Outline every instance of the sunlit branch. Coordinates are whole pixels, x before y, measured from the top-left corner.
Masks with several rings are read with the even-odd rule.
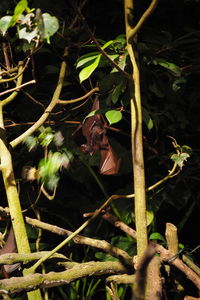
[[[12,88],[3,92],[0,93],[0,97],[1,96],[6,94],[17,90],[17,91],[22,88],[28,85],[36,83],[36,81],[34,80],[30,80],[32,81],[27,82],[15,87],[16,88]]]
[[[30,59],[28,59],[24,67],[20,69],[20,73],[19,71],[18,74],[10,78],[4,79],[0,79],[0,83],[4,83],[7,82],[5,83],[13,81],[22,75],[26,68],[28,64],[29,60]],[[19,65],[22,65],[23,63],[24,62],[20,62]]]
[[[62,100],[58,99],[57,102],[59,104],[65,104],[63,105],[75,103],[83,100],[87,98],[93,94],[94,93],[99,91],[99,88],[97,87],[95,87],[83,96],[75,99],[66,100]]]
[[[23,67],[23,62],[19,62],[18,75],[19,75],[17,79],[16,86],[17,90],[18,88],[22,83],[23,75],[23,71],[21,70],[26,70]],[[6,98],[0,101],[2,107],[6,105],[15,99],[15,98],[18,94],[18,91],[14,91],[13,93],[12,91],[12,94]]]
[[[13,148],[23,141],[26,137],[30,135],[36,130],[45,122],[49,115],[56,105],[60,95],[63,85],[65,74],[66,68],[67,66],[65,61],[63,61],[61,65],[59,77],[56,89],[55,90],[52,99],[50,103],[43,114],[41,116],[32,126],[21,135],[15,139],[10,143]],[[64,56],[68,55],[67,54],[67,47],[64,52]]]
[[[137,33],[146,20],[153,11],[155,8],[158,2],[158,0],[152,0],[152,1],[148,8],[143,14],[141,18],[140,18],[138,22],[134,27],[133,29],[129,31],[128,37],[128,41],[131,43],[134,37]]]

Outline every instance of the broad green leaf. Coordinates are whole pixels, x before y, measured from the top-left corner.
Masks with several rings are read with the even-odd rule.
[[[107,119],[108,120],[110,125],[118,122],[122,119],[122,113],[119,111],[114,110],[110,110],[108,111],[107,111],[105,115]]]
[[[44,24],[44,37],[47,41],[47,43],[50,43],[50,37],[54,34],[56,33],[59,28],[59,24],[58,20],[55,16],[51,16],[51,15],[47,13],[43,13],[42,16]]]
[[[5,16],[1,18],[0,21],[0,31],[1,31],[4,36],[6,32],[11,25],[10,26],[11,22],[12,16]]]
[[[113,40],[111,40],[109,41],[102,46],[102,49],[105,49],[113,43]]]
[[[166,241],[163,236],[159,233],[157,232],[155,232],[151,234],[149,238],[149,240],[159,240],[165,243],[166,243]]]
[[[182,152],[188,153],[190,156],[192,153],[192,148],[186,145],[183,145],[182,148]]]
[[[143,106],[142,111],[143,120],[149,130],[151,130],[153,127],[153,122],[147,110],[146,110]]]
[[[171,158],[175,163],[179,164],[181,161],[180,156],[177,154],[173,154],[172,153]]]
[[[37,29],[33,29],[35,30],[29,32],[26,27],[24,27],[18,31],[19,37],[19,39],[24,39],[28,41],[28,43],[32,43],[30,42],[36,37],[38,33]]]
[[[148,226],[152,223],[154,218],[154,214],[153,211],[146,211],[147,225]]]
[[[185,246],[183,244],[179,243],[179,248],[183,250],[184,250]]]
[[[20,1],[19,1],[14,10],[14,14],[12,18],[10,26],[14,26],[23,12],[28,8],[28,4],[27,0],[22,0]]]
[[[98,110],[94,110],[92,111],[84,118],[83,122],[86,120],[84,119],[88,119],[87,118],[95,115],[97,111]]]
[[[180,67],[176,65],[173,63],[167,61],[163,59],[154,59],[153,62],[155,65],[159,65],[167,69],[172,72],[175,76],[179,76],[181,75],[181,71]]]
[[[78,59],[76,64],[76,68],[78,68],[92,60],[94,60],[99,56],[99,52],[93,52],[82,56]]]
[[[93,63],[86,67],[82,69],[80,73],[79,74],[80,83],[89,78],[92,73],[94,72],[97,67],[98,67],[101,56],[101,55],[100,53]]]
[[[120,95],[124,90],[125,87],[123,83],[121,83],[115,87],[112,93],[111,97],[112,101],[114,104],[117,103],[118,100]]]
[[[171,158],[182,170],[182,168],[184,165],[184,164],[190,156],[191,155],[185,152],[184,152],[180,154],[173,154],[172,153]]]

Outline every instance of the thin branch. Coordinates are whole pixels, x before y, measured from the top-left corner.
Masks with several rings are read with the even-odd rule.
[[[106,212],[101,215],[101,217],[116,227],[130,236],[135,239],[137,239],[137,235],[135,230],[134,230],[126,224],[118,219],[118,217],[112,214],[107,210],[106,211]],[[94,214],[94,212],[90,213],[86,213],[82,216],[87,217],[88,217]]]
[[[143,13],[142,17],[141,17],[136,25],[133,29],[129,31],[128,36],[128,40],[130,44],[133,41],[134,37],[142,26],[146,20],[148,18],[155,8],[158,2],[158,0],[152,0],[152,1],[147,10]]]
[[[19,75],[17,79],[16,85],[17,89],[22,83],[23,75],[23,71],[21,70],[25,70],[23,68],[23,62],[20,61],[19,63],[18,74]],[[2,107],[6,105],[12,101],[14,100],[18,93],[18,91],[14,91],[11,95],[4,99],[0,101],[1,103],[1,105]]]
[[[119,195],[113,195],[105,201],[100,208],[96,210],[94,214],[86,221],[75,231],[63,241],[50,252],[49,254],[42,258],[29,269],[26,271],[32,273],[47,259],[53,254],[59,250],[71,240],[76,236],[85,228],[90,224],[92,220],[96,218],[100,213],[112,200],[117,199],[122,197]]]
[[[35,122],[31,122],[19,123],[12,122],[12,124],[8,124],[4,126],[7,127],[23,126],[27,126],[35,124]],[[63,119],[62,123],[63,125],[63,123],[76,125],[80,124],[80,121],[64,121]],[[59,123],[62,121],[53,121],[47,120],[49,121],[46,121],[42,124],[44,124],[54,125]]]
[[[53,194],[51,195],[45,190],[44,185],[43,183],[41,186],[41,190],[42,192],[48,200],[53,200],[55,196],[56,192],[56,188],[57,190],[56,186],[53,191]]]
[[[8,74],[10,77],[11,75],[9,74],[16,72],[17,72],[18,68],[18,66],[13,68],[12,68],[8,70],[4,70],[0,71],[0,76],[2,76]]]
[[[31,94],[26,91],[25,92],[22,88],[21,92],[23,93],[30,99],[35,103],[38,105],[40,105],[43,109],[44,110],[45,110],[45,106],[40,102],[34,98]]]
[[[57,102],[59,104],[65,104],[63,105],[75,103],[83,100],[87,98],[93,94],[94,93],[99,91],[99,89],[100,88],[96,87],[94,88],[88,92],[88,93],[81,97],[74,99],[66,100],[62,100],[58,99]]]
[[[37,82],[35,80],[31,80],[31,81],[25,83],[15,87],[16,88],[12,88],[3,92],[0,93],[0,97],[1,96],[6,94],[17,90],[17,91],[23,87],[24,87],[31,84],[35,84]]]
[[[5,83],[12,81],[13,81],[19,77],[23,74],[28,64],[29,60],[28,59],[25,65],[20,71],[19,73],[18,71],[18,74],[10,78],[4,79],[0,79],[0,83],[4,83],[7,82]],[[23,62],[19,62],[19,66],[21,64],[22,66]],[[18,70],[19,72],[19,69]]]
[[[12,141],[11,141],[10,145],[14,148],[15,147],[20,143],[28,136],[30,135],[36,130],[45,122],[49,115],[56,105],[60,95],[63,85],[65,74],[66,68],[67,66],[65,60],[64,60],[61,65],[59,77],[56,89],[55,90],[52,99],[50,103],[43,114],[41,116],[35,123],[34,125],[33,125],[21,135]],[[64,53],[64,58],[67,54],[67,48],[65,48]]]
[[[111,244],[104,240],[99,240],[83,236],[77,235],[77,236],[73,238],[74,243],[79,244],[86,245],[92,247],[94,247],[100,249],[109,254],[122,260],[127,264],[131,265],[132,263],[132,258],[125,251],[121,249],[111,245]],[[40,228],[65,237],[65,236],[69,236],[74,232],[59,227],[54,225],[49,224],[38,220],[27,217],[25,217],[25,221],[30,225],[35,227]]]

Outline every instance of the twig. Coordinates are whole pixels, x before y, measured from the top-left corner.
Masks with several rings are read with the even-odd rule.
[[[148,18],[155,8],[157,4],[158,0],[152,0],[152,1],[148,8],[143,14],[141,18],[140,18],[138,22],[134,27],[133,29],[129,31],[128,35],[128,39],[129,43],[131,43],[134,37],[146,20]]]
[[[25,65],[20,71],[19,73],[18,71],[18,74],[10,78],[6,79],[0,79],[0,83],[8,82],[13,81],[19,77],[23,74],[29,62],[29,59],[28,59]],[[23,63],[24,62],[19,62],[19,65],[22,65]]]
[[[12,68],[8,70],[4,70],[0,71],[0,76],[2,76],[6,74],[10,75],[12,73],[16,72],[18,70],[18,66],[13,68]]]
[[[75,103],[85,99],[92,95],[94,93],[99,91],[99,89],[100,88],[96,87],[94,88],[88,92],[88,93],[81,97],[74,99],[66,100],[62,100],[58,99],[57,102],[59,104],[65,104],[63,105]]]
[[[27,126],[35,124],[35,122],[31,122],[19,123],[12,122],[12,124],[8,124],[4,126],[7,127],[23,126]],[[63,119],[62,123],[77,125],[81,123],[78,121],[64,121]],[[46,121],[42,124],[46,124],[53,125],[57,124],[62,121],[55,122],[57,121],[53,121],[47,120],[49,121]]]
[[[73,240],[76,244],[80,244],[89,246],[97,248],[102,250],[105,252],[126,262],[126,264],[132,264],[132,258],[123,250],[111,245],[111,244],[104,240],[99,240],[78,235],[73,238]],[[43,229],[62,236],[69,236],[74,232],[59,227],[54,225],[49,224],[38,220],[27,217],[25,217],[25,221],[32,226]]]
[[[41,116],[35,123],[34,125],[33,125],[21,135],[12,141],[11,142],[10,144],[13,148],[23,141],[26,137],[30,135],[36,130],[45,122],[49,115],[56,105],[61,92],[64,80],[66,68],[67,66],[65,61],[63,61],[61,65],[59,77],[58,81],[57,86],[52,97],[52,99],[50,103],[43,114]],[[67,56],[67,48],[65,48],[64,52],[64,56]]]
[[[34,80],[30,80],[32,81],[27,82],[15,87],[16,88],[12,88],[3,92],[0,93],[0,97],[1,96],[6,94],[17,90],[17,91],[23,87],[28,85],[36,83],[36,81]]]
[[[90,219],[89,219],[85,222],[74,232],[63,241],[50,252],[49,254],[42,258],[37,262],[31,268],[26,271],[32,273],[41,265],[41,264],[53,254],[59,250],[66,244],[76,236],[85,228],[90,224],[92,220],[96,218],[105,207],[113,200],[122,197],[119,195],[112,195],[111,197],[107,199],[99,209],[95,211],[95,212],[91,217]]]
[[[20,86],[22,84],[23,74],[23,62],[20,61],[18,65],[19,66],[18,69],[18,75],[19,75],[16,82],[16,87]],[[2,107],[8,104],[12,101],[14,100],[18,93],[18,91],[14,91],[13,93],[6,98],[2,100],[1,101],[1,105]]]
[[[135,230],[134,230],[123,222],[118,219],[118,217],[112,214],[107,210],[106,212],[101,215],[101,217],[116,227],[120,229],[124,232],[130,236],[135,239],[137,239],[137,235]],[[86,213],[82,216],[86,217],[91,216],[94,212],[90,213]]]

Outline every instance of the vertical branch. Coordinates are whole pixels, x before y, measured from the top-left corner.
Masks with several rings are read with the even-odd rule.
[[[136,52],[132,45],[129,41],[129,34],[132,29],[129,24],[129,16],[132,15],[133,7],[133,0],[124,0],[125,12],[126,37],[127,39],[127,48],[133,68],[133,72],[130,81],[130,89],[131,121],[131,129],[132,151],[132,157],[134,180],[135,204],[135,220],[137,236],[137,251],[138,259],[140,259],[147,247],[147,236],[146,213],[146,203],[145,180],[144,163],[143,152],[142,129],[142,110],[141,103],[140,80],[140,74],[138,66],[136,59]]]
[[[30,248],[27,234],[23,217],[19,197],[16,182],[14,174],[11,154],[7,145],[5,131],[4,127],[3,112],[3,101],[1,101],[0,106],[0,153],[1,169],[4,185],[8,203],[13,228],[16,240],[17,247],[19,253],[30,253]],[[27,293],[29,300],[41,300],[41,295],[39,290]],[[23,74],[21,74],[17,80],[17,84],[21,84]],[[19,73],[21,68],[19,66]]]

